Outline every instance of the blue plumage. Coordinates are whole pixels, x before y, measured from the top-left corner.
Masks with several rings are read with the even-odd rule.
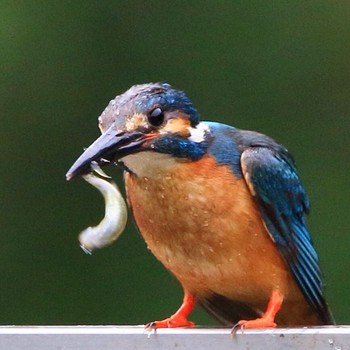
[[[158,84],[154,84],[153,89],[140,89],[138,85],[134,87],[141,98],[133,99],[136,106],[136,110],[141,113],[147,113],[149,110],[158,106],[169,111],[181,110],[186,113],[189,117],[192,126],[198,125],[200,118],[198,111],[194,107],[190,99],[181,91],[173,89],[169,84],[165,83],[160,83]]]
[[[234,136],[237,134],[237,129],[233,127],[226,125],[214,122],[202,122],[209,126],[210,134],[208,134],[207,138],[210,139],[210,145],[208,148],[208,153],[213,156],[220,165],[228,165],[236,177],[241,178],[242,176],[240,161],[241,153],[237,146],[237,142]]]
[[[168,137],[170,136],[164,136],[155,140],[152,145],[153,150],[161,153],[170,154],[175,157],[183,158],[187,158],[193,160],[197,160],[201,158],[206,152],[207,146],[206,142],[198,143],[176,136]]]
[[[293,161],[286,150],[278,152],[279,145],[272,143],[268,146],[261,147],[253,145],[245,150],[242,154],[242,165],[245,170],[246,181],[252,185],[254,190],[253,194],[258,204],[263,219],[272,238],[275,242],[303,293],[325,323],[332,323],[333,319],[329,311],[322,293],[321,273],[318,263],[318,258],[305,224],[304,215],[309,211],[309,202],[299,178]]]

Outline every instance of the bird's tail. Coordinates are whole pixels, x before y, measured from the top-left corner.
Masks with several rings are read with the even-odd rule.
[[[198,303],[210,314],[218,320],[222,325],[232,326],[242,319],[254,319],[261,316],[254,310],[245,304],[240,302],[233,301],[221,295],[217,294],[212,294],[209,298],[197,299]]]

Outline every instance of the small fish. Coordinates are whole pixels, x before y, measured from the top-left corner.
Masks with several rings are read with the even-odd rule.
[[[83,176],[84,179],[100,191],[104,198],[105,202],[105,215],[101,222],[97,226],[89,227],[80,233],[79,238],[81,246],[85,253],[91,254],[94,249],[101,248],[111,244],[114,241],[119,238],[125,227],[127,222],[127,207],[125,201],[116,184],[108,181],[91,173]],[[99,172],[95,169],[93,170],[99,174]]]

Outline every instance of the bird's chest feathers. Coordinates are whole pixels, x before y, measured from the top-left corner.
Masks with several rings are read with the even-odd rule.
[[[245,184],[244,180],[235,178],[227,166],[218,166],[213,158],[206,156],[198,161],[184,161],[178,162],[165,158],[165,166],[161,167],[160,159],[156,158],[156,165],[151,172],[149,167],[140,175],[125,173],[125,180],[128,197],[137,226],[149,247],[156,257],[181,280],[182,273],[187,278],[194,274],[210,274],[211,270],[226,264],[232,264],[234,258],[238,265],[249,249],[265,249],[264,243],[270,239],[266,236],[261,243],[256,238],[264,229],[259,215]],[[142,163],[144,159],[139,158],[139,163],[132,161],[134,169],[139,171],[143,169]],[[129,159],[126,164],[132,165]],[[147,157],[152,158],[149,153]]]

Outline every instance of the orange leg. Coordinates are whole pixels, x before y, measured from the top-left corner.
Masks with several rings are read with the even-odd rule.
[[[277,326],[275,322],[275,317],[277,313],[280,309],[282,305],[283,301],[283,295],[278,291],[276,290],[272,292],[270,297],[266,312],[261,316],[263,317],[252,320],[240,320],[233,328],[232,332],[235,333],[238,329],[242,330],[248,328],[273,328]]]
[[[170,317],[160,321],[156,321],[148,323],[145,328],[147,330],[151,329],[164,328],[189,327],[193,327],[195,324],[187,319],[188,315],[193,311],[195,304],[195,297],[191,294],[185,291],[183,302],[179,309]]]

